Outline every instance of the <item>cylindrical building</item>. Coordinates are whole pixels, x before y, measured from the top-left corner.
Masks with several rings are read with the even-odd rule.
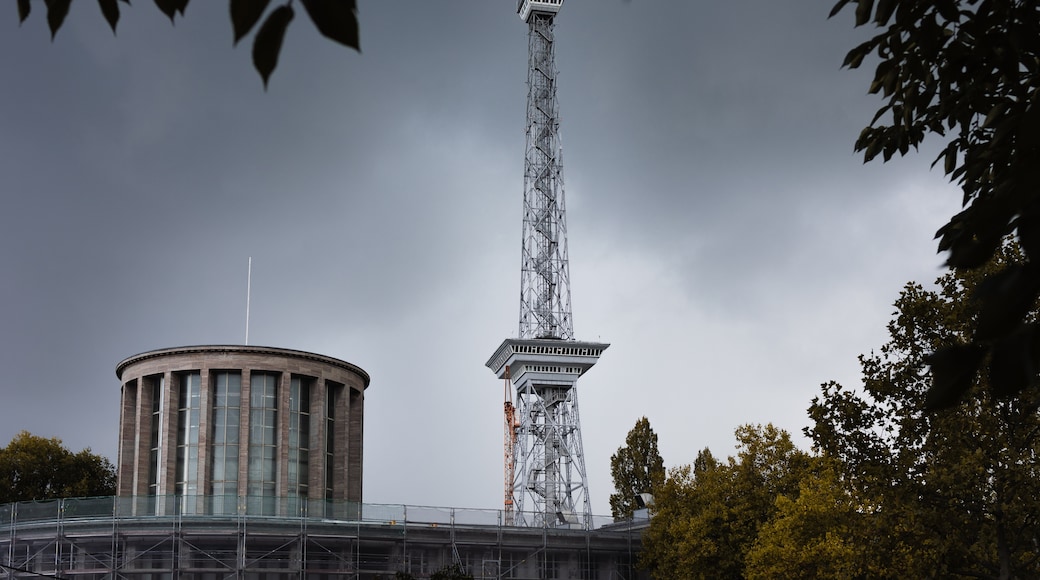
[[[301,351],[257,346],[195,346],[148,351],[125,359],[115,368],[122,385],[117,494],[133,498],[136,514],[175,514],[319,515],[362,501],[363,401],[370,377],[363,369],[341,360]]]

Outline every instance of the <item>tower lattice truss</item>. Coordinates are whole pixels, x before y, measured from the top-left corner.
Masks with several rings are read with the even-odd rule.
[[[519,337],[524,338],[542,338],[573,339],[562,164],[562,149],[559,136],[559,110],[556,87],[557,74],[554,56],[554,13],[532,12],[529,17],[529,57],[524,196],[520,322]]]
[[[607,344],[575,341],[572,321],[562,165],[555,59],[554,23],[563,0],[519,0],[518,12],[529,28],[529,53],[519,338],[505,340],[487,364],[501,378],[505,379],[510,395],[515,386],[515,406],[507,395],[505,418],[505,511],[507,521],[521,526],[590,528],[592,521],[588,482],[583,455],[576,384],[578,378],[594,365]]]

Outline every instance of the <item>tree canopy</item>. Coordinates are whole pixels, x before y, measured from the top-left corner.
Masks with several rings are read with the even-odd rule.
[[[811,467],[812,457],[795,447],[788,433],[769,424],[765,426],[744,425],[736,430],[738,455],[720,463],[707,448],[701,451],[693,464],[671,470],[656,496],[652,519],[644,537],[640,564],[655,577],[663,580],[675,578],[732,579],[744,578],[746,573],[746,555],[756,540],[760,528],[774,516],[779,496],[797,497],[801,480]]]
[[[983,370],[996,379],[988,381],[996,396],[1010,396],[1036,384],[1040,362],[1040,328],[1029,316],[1040,290],[1040,166],[1036,163],[1040,147],[1040,15],[1033,0],[838,0],[831,12],[832,17],[850,5],[855,8],[855,26],[874,25],[880,32],[848,52],[843,65],[858,69],[873,53],[878,62],[868,92],[881,95],[884,103],[854,143],[866,161],[906,154],[930,136],[942,142],[942,150],[934,161],[962,191],[964,208],[936,233],[939,251],[949,251],[948,264],[957,269],[979,269],[994,256],[1006,235],[1016,233],[1024,251],[1023,260],[989,273],[985,283],[978,286],[978,317],[958,343],[941,345],[928,360],[933,370],[927,407],[934,409],[955,405],[973,387],[975,374]]]
[[[1040,520],[1040,471],[1037,467],[1040,398],[1031,389],[1012,399],[994,398],[993,375],[973,377],[963,405],[936,412],[926,412],[931,375],[926,366],[928,354],[965,338],[985,306],[972,298],[985,280],[1021,258],[1016,244],[1000,245],[996,259],[981,269],[949,272],[938,280],[936,290],[924,290],[920,284],[908,283],[897,300],[895,316],[888,326],[889,340],[877,352],[862,356],[863,390],[851,390],[829,382],[809,408],[812,426],[806,430],[817,449],[839,466],[839,479],[847,495],[835,495],[843,521],[830,529],[841,530],[860,547],[853,559],[874,578],[955,577],[1004,579],[1040,576]],[[827,535],[816,531],[813,541],[822,542]],[[813,528],[804,525],[797,533],[808,534]]]
[[[262,78],[265,88],[272,72],[276,68],[285,34],[295,15],[292,0],[267,11],[270,0],[229,0],[229,10],[234,43],[238,43],[264,18],[253,40],[252,57],[254,66]],[[356,0],[301,0],[302,5],[319,33],[338,43],[356,50],[360,50]],[[63,24],[72,4],[72,0],[44,0],[47,21],[53,39]],[[115,34],[120,17],[119,0],[98,0],[100,12]],[[184,16],[189,0],[154,0],[155,4],[173,23],[177,15]],[[32,2],[28,0],[16,0],[20,22],[24,22],[32,12]],[[120,0],[129,6],[129,0]]]
[[[0,504],[20,501],[41,500],[68,497],[110,496],[115,494],[116,482],[115,468],[108,459],[92,453],[89,448],[75,453],[66,448],[60,439],[39,437],[23,430],[5,447],[0,449]]]
[[[832,579],[967,578],[1002,580],[1040,577],[1040,467],[1040,396],[1032,388],[1013,397],[999,397],[991,374],[973,375],[962,404],[935,411],[929,408],[933,369],[927,363],[931,354],[972,334],[984,305],[976,296],[991,277],[1023,259],[1020,247],[1009,238],[998,247],[994,259],[978,269],[952,270],[937,280],[934,290],[909,282],[897,298],[886,342],[875,351],[860,357],[863,385],[853,390],[833,382],[824,384],[809,408],[810,425],[804,432],[813,442],[813,455],[796,449],[787,434],[771,426],[739,428],[737,456],[720,462],[705,448],[691,465],[672,470],[656,495],[654,516],[644,537],[641,563],[657,578]],[[1033,321],[1038,310],[1034,307],[1025,318]]]
[[[665,470],[663,460],[658,449],[658,437],[651,427],[647,417],[641,417],[627,435],[625,445],[619,448],[611,458],[611,470],[615,491],[609,498],[612,514],[615,519],[631,519],[637,506],[637,497],[644,493],[654,494],[663,483],[665,478]]]

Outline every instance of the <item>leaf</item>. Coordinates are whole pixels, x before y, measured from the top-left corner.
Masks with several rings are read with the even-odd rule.
[[[230,0],[230,13],[233,27],[234,39],[235,46],[243,37],[247,35],[266,10],[270,0]]]
[[[30,0],[18,0],[17,4],[18,8],[19,16],[19,23],[24,22],[29,15],[31,11],[31,5]]]
[[[998,339],[1012,333],[1036,304],[1037,297],[1040,292],[1040,274],[1035,266],[1028,264],[1011,264],[1000,272],[987,276],[977,287],[974,298],[979,304],[979,313],[977,317],[974,339],[978,341],[986,341]]]
[[[255,68],[261,75],[266,90],[269,77],[276,67],[285,32],[294,15],[293,9],[287,4],[277,8],[270,13],[259,30],[254,40],[252,55]]]
[[[312,21],[323,36],[360,52],[356,0],[301,0]]]
[[[981,346],[974,344],[958,344],[940,349],[925,357],[925,361],[932,369],[932,385],[926,394],[924,406],[925,410],[934,411],[955,406],[973,384],[985,352]]]
[[[831,18],[834,16],[852,0],[839,0],[831,10],[827,18]]]
[[[1028,258],[1034,262],[1040,262],[1040,217],[1036,208],[1032,207],[1023,212],[1016,221],[1016,228],[1019,242]]]
[[[177,0],[154,0],[157,7],[173,21],[177,8]]]
[[[945,225],[938,230],[935,237],[940,238],[939,251],[951,251],[946,265],[956,268],[975,269],[989,260],[1000,245],[1004,236],[1010,232],[1010,216],[1006,213],[1008,209],[990,199],[976,199],[974,203],[965,210],[957,214]]]
[[[189,0],[154,0],[155,3],[160,10],[173,22],[176,15],[178,13],[183,16]]]
[[[948,175],[953,173],[956,168],[958,149],[956,141],[952,141],[947,147],[944,154],[945,156],[944,173]]]
[[[938,14],[947,21],[955,23],[959,21],[959,11],[957,7],[957,2],[953,0],[940,0],[935,4]]]
[[[98,0],[100,9],[107,22],[108,22],[114,34],[116,33],[116,29],[120,14],[117,0]]]
[[[852,69],[858,68],[869,51],[869,47],[860,46],[848,52],[843,62],[842,67],[846,67]]]
[[[998,118],[1007,110],[1007,102],[999,102],[991,108],[982,125],[983,128],[990,127],[995,121]]]
[[[858,0],[858,4],[855,16],[855,25],[860,26],[869,22],[874,0]]]
[[[874,20],[877,25],[883,27],[887,25],[896,8],[897,0],[879,0],[876,10]]]
[[[54,40],[56,33],[63,23],[71,4],[71,0],[45,0],[45,4],[47,8],[47,18],[49,27],[52,34],[52,41]]]
[[[1012,396],[1034,383],[1037,377],[1037,354],[1032,326],[1021,332],[1003,338],[994,345],[989,365],[989,388],[997,398],[1004,398]]]

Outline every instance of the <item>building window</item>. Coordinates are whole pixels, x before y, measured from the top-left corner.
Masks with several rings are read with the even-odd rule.
[[[151,389],[150,453],[149,460],[149,477],[148,496],[158,496],[161,475],[160,454],[162,446],[162,425],[164,390],[164,378],[162,374],[148,379],[146,383],[150,385]]]
[[[543,555],[543,571],[542,578],[549,580],[559,578],[560,564],[560,555],[552,552],[545,552]]]
[[[334,500],[335,483],[334,471],[335,450],[336,452],[335,439],[336,421],[335,414],[336,406],[339,395],[339,389],[337,385],[326,383],[325,429],[325,497],[326,501]]]
[[[213,375],[213,412],[211,446],[211,498],[211,514],[234,514],[237,510],[239,453],[239,431],[241,391],[241,375],[236,372],[218,372]]]
[[[177,457],[176,470],[175,493],[180,499],[181,513],[191,514],[196,513],[196,501],[198,494],[199,440],[201,402],[201,374],[197,372],[180,374],[179,379]]]
[[[252,373],[250,381],[250,419],[247,492],[249,496],[250,513],[262,515],[275,515],[276,501],[276,460],[277,448],[276,443],[277,421],[277,384],[279,375],[274,373]]]
[[[290,381],[289,414],[288,477],[287,493],[293,513],[300,513],[304,505],[298,498],[307,498],[309,490],[309,459],[311,426],[310,421],[310,398],[312,379],[307,377],[293,376]]]

